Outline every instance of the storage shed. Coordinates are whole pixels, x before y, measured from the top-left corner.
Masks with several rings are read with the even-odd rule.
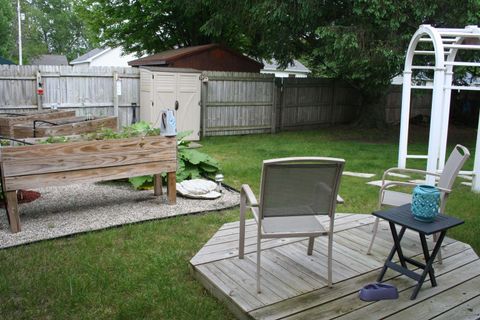
[[[242,54],[218,44],[208,44],[165,51],[157,54],[145,57],[128,62],[129,65],[134,67],[145,66],[169,67],[176,68],[190,68],[205,71],[222,71],[259,73],[263,66],[263,64]]]
[[[174,110],[177,124],[177,132],[188,131],[194,131],[186,138],[189,140],[199,140],[200,136],[200,128],[201,108],[200,104],[201,94],[201,72],[193,69],[158,67],[142,67],[140,70],[140,119],[151,123],[156,127],[160,127],[161,111],[168,109]]]

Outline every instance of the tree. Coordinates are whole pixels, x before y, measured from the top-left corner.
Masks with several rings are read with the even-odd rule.
[[[70,61],[92,48],[93,44],[89,31],[75,9],[74,1],[70,0],[29,0],[27,1],[22,1],[22,10],[25,14],[26,20],[22,22],[23,28],[22,32],[24,48],[24,54],[27,61],[32,58],[42,54],[64,54]]]
[[[346,1],[342,0],[322,1],[278,1],[262,0],[251,2],[245,12],[235,17],[242,17],[239,24],[250,26],[242,30],[254,30],[247,37],[254,39],[255,47],[247,50],[263,57],[273,57],[285,65],[294,58],[304,57],[317,75],[332,77],[345,80],[357,88],[362,94],[362,112],[361,123],[369,125],[381,125],[384,119],[382,102],[392,78],[401,72],[407,47],[411,37],[420,24],[431,24],[438,27],[462,27],[468,24],[478,24],[480,13],[479,0],[468,0],[463,2],[461,6],[454,2],[444,0],[438,1],[419,0],[415,1],[369,0]],[[225,9],[235,1],[226,1]]]
[[[12,53],[14,49],[14,43],[12,31],[12,27],[14,24],[14,11],[10,0],[0,0],[0,56],[4,57],[9,59],[12,58]]]
[[[94,30],[98,30],[99,40],[107,44],[124,46],[127,51],[154,53],[179,46],[186,46],[217,42],[257,58],[274,58],[285,66],[294,59],[303,58],[317,75],[333,77],[347,81],[362,93],[363,121],[378,125],[383,123],[383,108],[379,107],[390,83],[390,79],[401,71],[405,53],[411,37],[420,24],[428,23],[440,27],[461,27],[467,24],[477,24],[480,16],[480,0],[465,0],[460,7],[455,1],[408,0],[404,1],[388,0],[332,0],[328,1],[308,0],[166,0],[162,1],[150,0],[82,0],[85,16]]]
[[[218,14],[213,0],[167,0],[161,1],[153,0],[131,1],[91,0],[81,0],[78,6],[82,16],[87,22],[90,28],[96,32],[98,41],[103,44],[113,46],[123,46],[127,52],[148,53],[154,53],[178,47],[191,46],[215,42],[237,49],[242,42],[242,34],[239,26],[235,25],[228,15]],[[205,25],[210,29],[216,29],[218,32],[205,32]]]

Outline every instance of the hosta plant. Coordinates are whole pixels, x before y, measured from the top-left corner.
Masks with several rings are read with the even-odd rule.
[[[188,148],[191,142],[184,139],[191,134],[191,131],[186,131],[184,132],[180,132],[177,136],[178,154],[178,166],[176,174],[177,182],[180,182],[184,180],[193,179],[203,177],[210,177],[220,171],[220,166],[217,160],[207,154],[196,149]],[[150,188],[153,184],[153,176],[141,176],[139,177],[134,177],[129,179],[130,183],[137,189],[141,189]]]

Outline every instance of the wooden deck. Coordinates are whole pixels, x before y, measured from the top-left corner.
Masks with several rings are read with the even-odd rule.
[[[395,285],[400,293],[399,299],[374,302],[363,302],[358,297],[358,290],[366,284],[374,282],[392,245],[391,235],[387,223],[381,223],[372,255],[365,255],[371,235],[371,229],[374,219],[371,215],[351,214],[337,214],[335,223],[333,275],[334,284],[332,289],[326,286],[327,244],[326,236],[317,238],[313,256],[307,256],[307,239],[267,239],[262,242],[262,293],[257,295],[255,287],[256,249],[256,226],[253,220],[247,221],[245,260],[238,259],[238,222],[224,224],[218,231],[190,261],[193,274],[212,294],[225,303],[232,312],[240,319],[374,319],[480,319],[480,260],[469,245],[449,238],[445,239],[443,245],[443,264],[435,264],[435,270],[438,286],[432,288],[429,281],[425,282],[416,300],[408,300],[416,282],[391,270],[387,271],[385,282]],[[421,260],[421,247],[418,234],[407,231],[402,242],[404,254]]]

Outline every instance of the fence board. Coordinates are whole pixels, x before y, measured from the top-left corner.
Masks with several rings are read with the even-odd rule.
[[[107,67],[88,67],[82,68],[66,66],[0,66],[0,112],[26,112],[38,109],[36,91],[37,87],[36,76],[39,71],[45,92],[41,99],[41,106],[46,109],[50,108],[53,104],[58,104],[60,109],[75,110],[78,116],[84,116],[90,114],[96,116],[112,116],[114,95],[113,88],[113,76],[114,72],[118,73],[122,88],[122,94],[118,97],[119,105],[119,114],[118,121],[123,126],[133,122],[133,104],[139,105],[139,70],[135,68]],[[138,106],[135,110],[138,119]]]
[[[203,91],[207,94],[202,97],[204,108],[203,122],[205,135],[231,135],[272,132],[272,117],[274,105],[273,100],[273,94],[275,89],[273,76],[269,75],[235,72],[204,72],[202,76],[208,78],[207,88]]]

